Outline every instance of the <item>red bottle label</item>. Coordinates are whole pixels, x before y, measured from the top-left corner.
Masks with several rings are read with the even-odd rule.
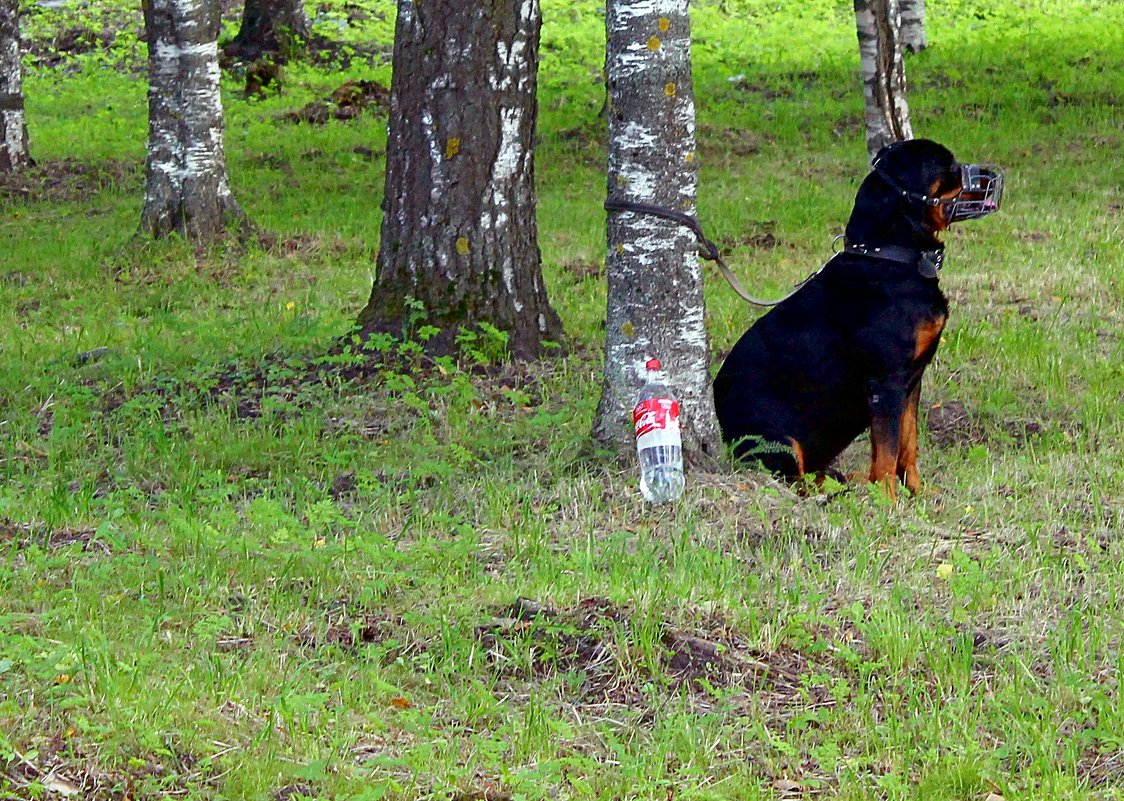
[[[654,431],[668,429],[678,430],[680,410],[678,402],[661,397],[642,401],[634,408],[633,417],[636,438],[639,438]]]

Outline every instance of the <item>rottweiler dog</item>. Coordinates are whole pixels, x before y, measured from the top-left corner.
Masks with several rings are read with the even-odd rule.
[[[894,497],[898,478],[914,493],[921,487],[917,466],[918,406],[922,375],[935,355],[948,314],[948,303],[937,282],[944,251],[939,234],[955,222],[984,216],[999,209],[1003,186],[1002,171],[991,165],[959,164],[948,149],[927,139],[893,143],[880,151],[860,188],[846,229],[843,249],[792,295],[759,319],[736,343],[714,380],[714,400],[723,435],[741,461],[758,460],[764,467],[791,480],[822,471],[863,431],[870,428],[872,452],[869,480],[884,483]]]

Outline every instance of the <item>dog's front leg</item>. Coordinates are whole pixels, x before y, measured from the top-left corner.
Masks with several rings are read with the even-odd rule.
[[[897,480],[897,471],[901,441],[903,416],[906,406],[905,382],[891,380],[873,381],[868,384],[868,402],[871,418],[871,435],[872,455],[869,481],[884,484],[890,497],[896,500]]]
[[[907,396],[900,426],[900,441],[897,462],[897,475],[914,495],[919,492],[921,483],[916,461],[918,452],[918,411],[920,392],[920,379],[916,383]]]

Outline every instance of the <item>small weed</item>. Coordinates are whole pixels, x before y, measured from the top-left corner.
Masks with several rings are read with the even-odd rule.
[[[480,322],[475,330],[461,328],[455,339],[463,358],[478,366],[487,366],[501,363],[508,355],[508,333],[497,328],[486,322]]]

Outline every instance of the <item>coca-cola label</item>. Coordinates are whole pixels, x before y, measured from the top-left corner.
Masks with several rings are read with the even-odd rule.
[[[654,398],[639,402],[634,409],[633,416],[636,437],[640,438],[655,431],[662,430],[678,431],[680,410],[678,403],[672,399],[660,398]]]

